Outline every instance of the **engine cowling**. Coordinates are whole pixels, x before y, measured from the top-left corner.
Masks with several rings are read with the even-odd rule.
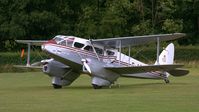
[[[43,70],[44,73],[50,76],[62,77],[65,72],[66,74],[67,70],[66,68],[67,66],[57,61],[53,60],[45,60],[47,61],[43,63],[45,63],[42,70]]]

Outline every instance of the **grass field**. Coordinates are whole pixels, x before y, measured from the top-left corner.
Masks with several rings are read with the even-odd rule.
[[[134,79],[120,78],[119,82],[122,86],[119,88],[115,86],[110,89],[108,88],[99,90],[95,90],[91,88],[90,81],[90,77],[83,75],[77,80],[69,87],[64,87],[63,89],[55,90],[51,87],[49,77],[40,72],[28,73],[0,73],[0,112],[111,112],[109,111],[116,112],[177,112],[199,112],[199,70],[196,68],[190,68],[191,73],[187,76],[178,78],[170,77],[171,84],[165,84],[160,80],[146,80]]]

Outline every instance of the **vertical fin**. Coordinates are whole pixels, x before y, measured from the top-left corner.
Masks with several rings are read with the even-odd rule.
[[[174,44],[172,43],[170,43],[161,53],[159,57],[159,63],[160,65],[169,64],[173,64],[174,62]],[[157,65],[157,61],[156,60],[155,65]]]

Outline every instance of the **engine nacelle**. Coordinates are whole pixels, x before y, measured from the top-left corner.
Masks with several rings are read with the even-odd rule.
[[[104,86],[108,86],[111,85],[111,82],[102,78],[96,77],[92,77],[92,84],[94,89],[99,89]]]
[[[43,72],[51,77],[52,77],[52,83],[55,89],[56,88],[61,88],[62,86],[66,86],[71,84],[74,80],[78,78],[80,74],[74,72],[67,66],[66,65],[52,59],[48,59],[50,60],[43,60],[42,64],[43,63],[44,63],[43,70]]]
[[[62,79],[61,77],[52,77],[52,85],[56,88],[57,87],[58,88],[64,86],[70,85],[72,82],[69,80]]]

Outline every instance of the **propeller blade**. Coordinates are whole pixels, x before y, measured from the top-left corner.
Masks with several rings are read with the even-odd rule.
[[[86,59],[82,59],[83,65],[90,74],[91,74],[91,70],[88,64],[87,65],[87,60]]]
[[[85,61],[84,65],[88,72],[91,74],[91,70],[87,63]]]

